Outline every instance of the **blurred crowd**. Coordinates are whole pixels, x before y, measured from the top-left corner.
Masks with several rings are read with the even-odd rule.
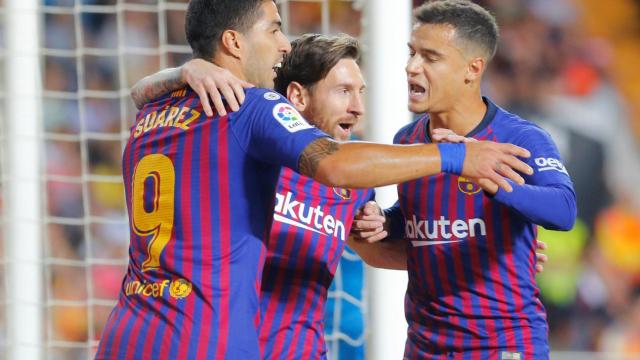
[[[640,187],[640,88],[637,66],[640,62],[640,0],[485,0],[477,1],[495,14],[502,29],[499,49],[484,83],[484,92],[502,107],[540,124],[555,138],[578,192],[579,222],[570,233],[558,233],[540,230],[539,237],[548,243],[550,261],[538,280],[549,315],[552,349],[640,353]],[[47,340],[55,342],[96,342],[119,289],[127,255],[128,231],[119,158],[136,111],[127,91],[138,79],[165,66],[177,66],[190,57],[183,30],[186,0],[172,1],[158,13],[157,0],[118,1],[114,0],[43,0],[43,48],[48,49],[43,55],[43,96],[46,173],[46,214],[45,241],[47,285]],[[292,37],[308,32],[344,32],[358,37],[362,31],[360,19],[364,1],[329,0],[329,21],[323,27],[321,2],[288,0],[285,30]],[[86,358],[90,349],[58,347],[51,343],[50,358]],[[75,2],[85,5],[113,5],[74,13]]]

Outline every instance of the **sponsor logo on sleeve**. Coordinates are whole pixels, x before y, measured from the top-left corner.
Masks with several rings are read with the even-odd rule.
[[[280,95],[274,92],[267,92],[263,95],[266,100],[270,100],[273,101],[278,100],[282,97]]]
[[[291,133],[294,133],[301,130],[308,129],[312,128],[302,116],[298,112],[293,106],[287,103],[279,103],[273,107],[273,115],[276,120]]]
[[[568,175],[568,173],[565,167],[559,159],[539,157],[534,160],[536,166],[538,171],[541,172],[554,170]]]

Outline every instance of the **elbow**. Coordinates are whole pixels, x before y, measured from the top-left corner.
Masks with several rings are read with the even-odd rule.
[[[324,185],[334,187],[349,187],[349,181],[348,166],[345,166],[342,162],[328,161],[326,159],[320,163],[315,174],[314,179]]]
[[[564,193],[564,198],[565,208],[563,212],[562,211],[563,216],[558,216],[547,228],[551,230],[565,231],[569,231],[574,227],[577,217],[577,207],[576,198],[575,194],[573,190],[566,190]]]
[[[552,230],[563,231],[568,231],[572,229],[575,224],[576,218],[576,214],[574,213],[568,215],[559,221],[557,221],[549,226],[548,229]]]

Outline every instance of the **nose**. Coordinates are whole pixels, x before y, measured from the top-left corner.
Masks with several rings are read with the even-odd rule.
[[[405,70],[408,76],[409,75],[414,75],[418,73],[419,71],[420,66],[420,62],[418,56],[418,54],[415,54],[408,59],[407,64]]]
[[[285,35],[281,32],[280,31],[279,48],[279,52],[285,53],[286,54],[290,52],[291,50],[291,44]]]
[[[349,104],[349,112],[357,118],[359,118],[363,116],[365,112],[365,109],[363,95],[359,92],[356,91],[351,98],[351,100]]]

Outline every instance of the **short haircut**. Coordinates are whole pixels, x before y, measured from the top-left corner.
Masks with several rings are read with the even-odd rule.
[[[436,0],[425,3],[414,10],[413,16],[414,22],[421,24],[445,24],[450,25],[455,28],[455,36],[462,41],[479,47],[486,52],[487,60],[492,59],[496,52],[499,33],[498,26],[494,17],[485,9],[479,5],[467,0]]]
[[[224,31],[229,29],[238,31],[243,33],[250,29],[259,17],[260,13],[260,6],[264,0],[190,0],[186,14],[185,27],[186,37],[192,49],[194,57],[209,60],[213,58],[218,48],[218,44]]]
[[[290,53],[285,56],[282,63],[282,67],[278,69],[274,89],[285,96],[289,84],[294,81],[309,89],[326,77],[332,68],[342,59],[353,59],[359,64],[361,56],[360,46],[357,40],[350,36],[343,34],[335,36],[328,36],[317,34],[305,34],[291,43],[292,49]]]

